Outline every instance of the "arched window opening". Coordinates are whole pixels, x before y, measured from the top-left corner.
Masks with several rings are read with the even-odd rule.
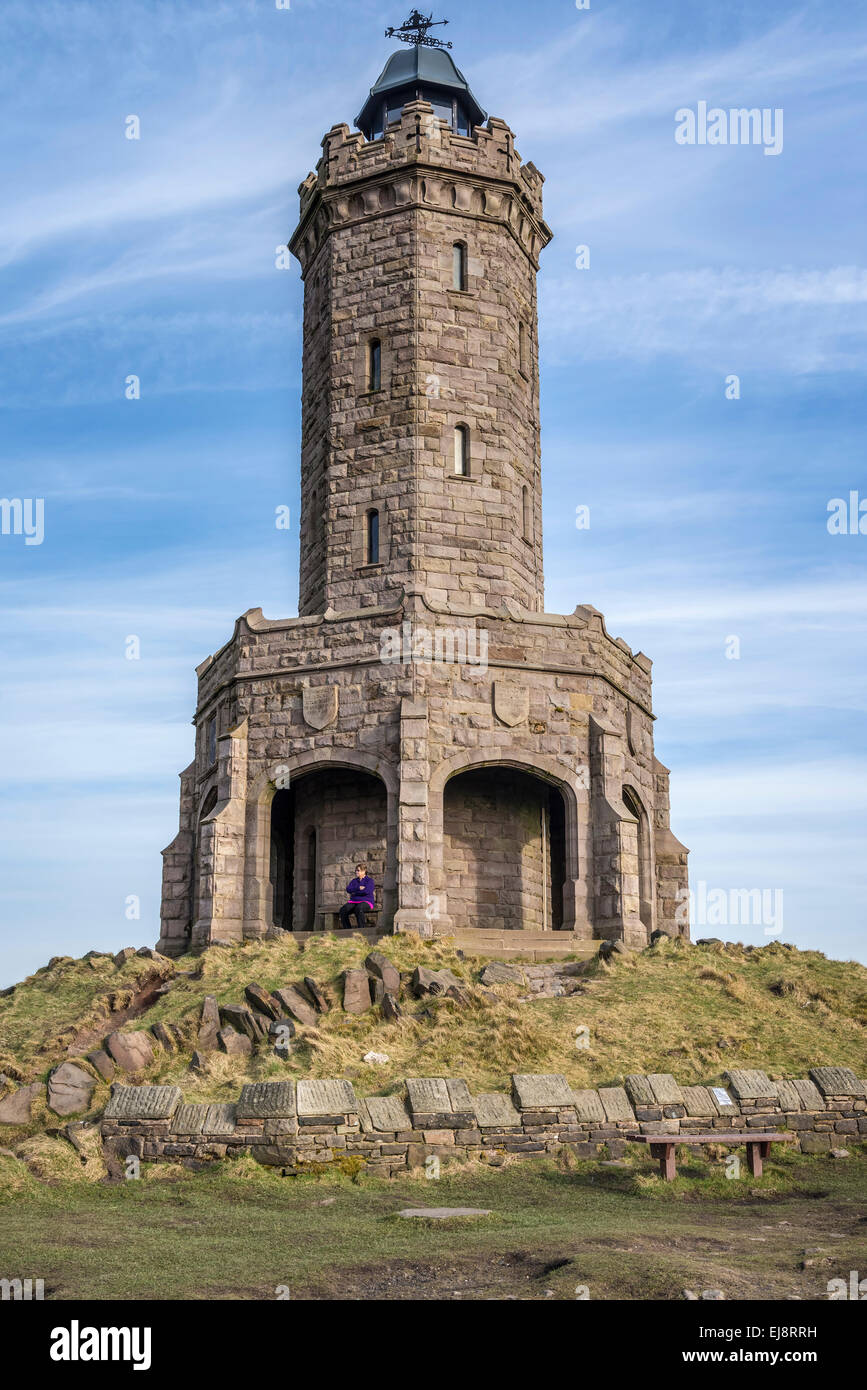
[[[365,564],[379,564],[380,550],[379,511],[374,509],[367,513],[366,526]]]
[[[469,476],[469,431],[466,425],[460,424],[454,430],[454,473],[458,476]]]
[[[381,387],[381,341],[373,338],[368,345],[367,380],[367,389],[371,392],[379,391]]]
[[[465,292],[468,286],[467,257],[467,243],[459,242],[453,245],[453,289]]]
[[[532,503],[531,494],[529,486],[524,485],[522,489],[522,520],[523,538],[527,542],[532,542]]]

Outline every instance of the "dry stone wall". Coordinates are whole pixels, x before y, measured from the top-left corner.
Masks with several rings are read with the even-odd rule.
[[[629,1075],[622,1086],[575,1091],[560,1074],[512,1074],[510,1093],[472,1094],[460,1078],[408,1078],[402,1094],[359,1098],[349,1080],[281,1081],[245,1084],[236,1103],[185,1103],[179,1086],[114,1086],[101,1124],[104,1144],[117,1155],[135,1154],[145,1161],[196,1163],[250,1153],[263,1164],[304,1171],[304,1166],[358,1157],[373,1172],[391,1175],[422,1164],[428,1156],[476,1156],[498,1164],[504,1154],[543,1155],[568,1147],[579,1157],[595,1157],[604,1145],[611,1157],[622,1155],[630,1134],[676,1133],[792,1130],[801,1152],[820,1154],[867,1138],[867,1084],[848,1069],[820,1066],[801,1079],[772,1081],[762,1070],[727,1072],[726,1087],[679,1085],[671,1074]]]

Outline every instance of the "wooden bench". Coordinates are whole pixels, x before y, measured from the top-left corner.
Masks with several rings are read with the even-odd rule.
[[[671,1181],[676,1177],[675,1151],[676,1145],[704,1145],[714,1143],[733,1145],[745,1144],[747,1149],[747,1160],[750,1173],[757,1178],[762,1175],[764,1158],[768,1158],[771,1142],[792,1142],[796,1136],[791,1132],[735,1132],[718,1131],[702,1133],[652,1134],[628,1134],[630,1141],[649,1144],[652,1157],[659,1159],[660,1173],[664,1180]]]

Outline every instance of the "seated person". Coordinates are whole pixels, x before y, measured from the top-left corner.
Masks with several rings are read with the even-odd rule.
[[[350,916],[354,913],[356,917],[358,928],[364,930],[366,910],[374,911],[374,895],[375,887],[373,878],[367,874],[367,865],[362,861],[355,866],[356,877],[349,882],[346,889],[350,901],[341,907],[339,914],[340,926],[345,929],[350,928]]]

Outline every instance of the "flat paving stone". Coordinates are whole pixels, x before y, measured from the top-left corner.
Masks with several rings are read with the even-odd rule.
[[[479,1209],[468,1207],[439,1207],[435,1208],[410,1208],[401,1210],[398,1214],[400,1217],[409,1219],[418,1218],[433,1220],[447,1220],[453,1218],[470,1218],[487,1216],[491,1214],[491,1209]]]

